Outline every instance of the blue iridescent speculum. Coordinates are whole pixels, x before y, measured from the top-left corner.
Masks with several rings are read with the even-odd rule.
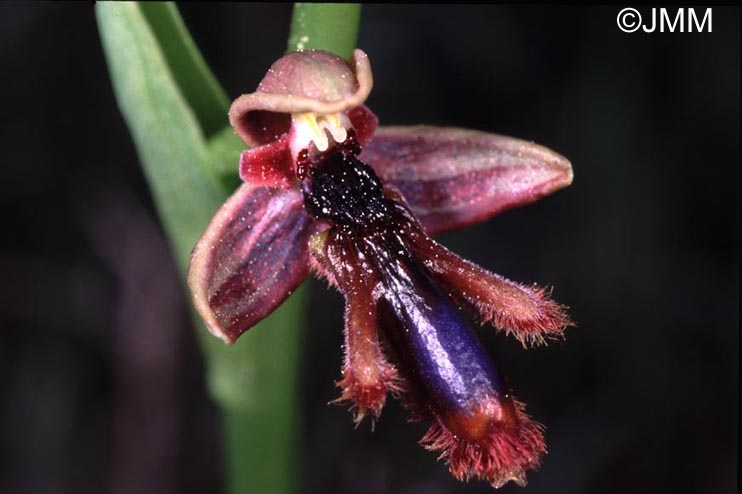
[[[537,469],[545,450],[542,427],[524,413],[524,406],[514,398],[459,307],[463,306],[527,345],[558,337],[570,323],[563,307],[553,302],[541,288],[517,284],[458,257],[430,238],[430,234],[463,226],[514,206],[530,202],[572,182],[571,167],[566,159],[541,146],[511,138],[461,129],[425,127],[378,128],[375,115],[362,104],[372,87],[367,55],[357,49],[350,62],[325,52],[309,51],[288,54],[275,63],[255,93],[239,97],[229,112],[235,131],[253,148],[243,153],[239,167],[244,183],[215,216],[193,253],[189,277],[194,303],[212,332],[229,343],[279,305],[306,276],[310,267],[342,292],[345,298],[345,356],[340,401],[349,402],[357,423],[365,417],[379,418],[388,393],[403,398],[411,412],[411,420],[432,420],[432,426],[420,443],[440,454],[456,478],[481,477],[497,487],[511,480],[524,485],[526,470]]]

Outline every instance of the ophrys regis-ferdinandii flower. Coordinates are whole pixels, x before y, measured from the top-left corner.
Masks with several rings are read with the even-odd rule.
[[[350,402],[356,424],[367,415],[378,419],[388,393],[401,397],[410,410],[412,420],[432,420],[432,426],[421,441],[426,448],[439,452],[456,479],[483,478],[498,487],[511,480],[525,485],[525,470],[536,469],[545,450],[541,425],[528,418],[521,403],[515,399],[459,308],[467,307],[500,330],[517,337],[525,346],[560,336],[570,323],[564,308],[551,300],[543,289],[512,282],[460,258],[431,239],[430,235],[476,223],[507,209],[531,202],[571,183],[571,165],[565,158],[536,144],[478,131],[424,126],[377,128],[377,117],[363,104],[371,89],[372,77],[367,55],[356,49],[350,62],[326,52],[306,50],[287,54],[273,64],[255,92],[239,97],[230,108],[230,123],[249,148],[240,158],[240,175],[244,182],[216,214],[192,253],[189,277],[194,303],[210,331],[228,344],[278,307],[312,270],[342,292],[345,298],[345,356],[340,401]]]

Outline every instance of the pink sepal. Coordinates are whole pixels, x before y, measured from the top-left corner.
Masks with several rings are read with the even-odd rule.
[[[304,212],[299,191],[291,189],[287,190],[242,184],[217,213],[192,252],[188,281],[195,306],[211,332],[231,345],[237,337],[276,309],[307,276],[309,269],[308,240],[316,226]]]
[[[383,180],[400,191],[428,233],[433,234],[456,229],[482,221],[505,210],[530,203],[570,184],[572,180],[572,169],[568,160],[555,152],[533,143],[509,137],[464,129],[423,126],[407,127],[379,127],[359,157],[375,168]]]

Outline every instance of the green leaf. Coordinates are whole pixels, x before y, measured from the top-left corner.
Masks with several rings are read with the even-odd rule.
[[[144,16],[139,3],[98,3],[96,9],[103,45],[118,103],[131,133],[160,217],[182,272],[186,272],[190,251],[215,211],[225,200],[227,193],[208,169],[206,142],[195,113],[183,95],[171,72],[163,53]]]
[[[204,134],[207,138],[228,126],[224,117],[228,110],[230,102],[225,92],[209,69],[189,33],[174,4],[170,3],[152,2],[140,4],[140,9],[148,23],[176,83],[181,93],[194,113]]]

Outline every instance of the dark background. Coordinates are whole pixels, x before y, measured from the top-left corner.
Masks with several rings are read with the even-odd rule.
[[[575,184],[549,198],[440,239],[454,251],[514,280],[554,285],[554,298],[568,306],[579,327],[569,330],[565,342],[525,352],[517,343],[483,331],[484,341],[531,414],[547,425],[548,455],[526,490],[533,493],[735,493],[738,443],[740,19],[738,7],[713,8],[713,33],[621,33],[615,24],[619,7],[371,5],[364,8],[359,45],[371,55],[376,85],[369,102],[384,124],[427,123],[470,127],[534,140],[566,155],[574,164]],[[131,140],[114,101],[91,4],[1,3],[0,8],[0,56],[3,122],[0,145],[3,223],[0,307],[0,493],[148,493],[219,492],[222,484],[218,412],[206,397],[201,363],[182,290],[157,221]],[[416,444],[427,426],[407,423],[399,403],[390,404],[372,434],[365,425],[354,431],[348,412],[325,404],[335,396],[341,360],[342,296],[312,281],[309,326],[304,340],[302,482],[304,493],[490,493],[485,483],[458,484],[435,458]],[[232,97],[253,90],[267,67],[285,48],[290,5],[208,5],[189,3],[180,8],[205,58]],[[525,492],[509,484],[502,492]]]

